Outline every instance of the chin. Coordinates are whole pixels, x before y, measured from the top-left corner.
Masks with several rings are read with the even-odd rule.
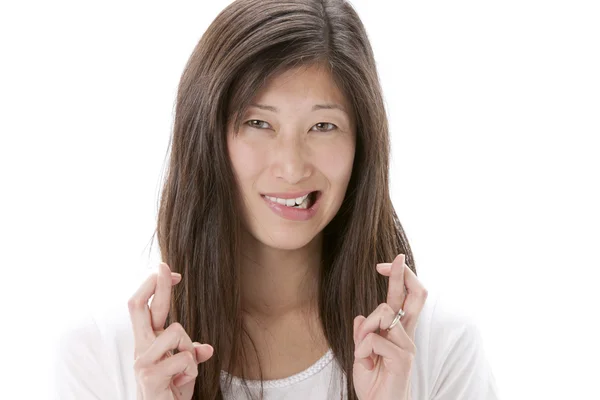
[[[310,244],[320,233],[320,232],[315,233],[303,232],[297,228],[284,231],[276,230],[269,232],[260,232],[255,239],[266,246],[276,249],[283,250],[298,250]]]
[[[258,229],[249,232],[251,237],[255,240],[257,244],[280,250],[297,250],[305,247],[320,236],[321,232],[320,231],[314,232],[315,227],[313,225],[312,229],[301,228],[297,226],[283,226],[271,229],[263,229],[267,227],[263,226]]]

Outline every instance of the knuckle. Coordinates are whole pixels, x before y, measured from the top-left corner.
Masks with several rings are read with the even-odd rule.
[[[128,300],[128,306],[129,310],[136,310],[142,308],[144,305],[144,301],[141,299],[137,297],[133,297]]]
[[[147,373],[143,375],[140,380],[141,384],[145,387],[150,387],[152,383],[154,380],[150,374],[148,373]]]
[[[412,361],[414,358],[416,354],[416,347],[414,343],[410,343],[409,345],[403,345],[401,349],[400,347],[402,358],[408,359]]]
[[[413,358],[416,354],[417,350],[417,348],[415,344],[413,344],[410,349],[410,353]]]
[[[194,357],[190,351],[185,351],[183,356],[185,359],[186,363],[193,365],[196,365],[194,358]]]
[[[363,341],[363,342],[371,343],[375,334],[374,332],[369,332],[365,337]]]
[[[149,369],[145,368],[138,373],[138,379],[141,384],[146,387],[149,387],[155,380],[152,373]]]
[[[198,366],[193,361],[192,364],[187,370],[188,371],[186,374],[192,377],[197,377],[198,375]]]
[[[173,322],[169,327],[171,331],[178,333],[184,332],[183,326],[178,322]]]
[[[397,347],[395,348],[394,348],[392,353],[395,358],[396,356],[398,360],[404,360],[406,357],[406,352],[403,348]]]
[[[410,353],[407,352],[402,350],[403,349],[398,349],[400,350],[396,352],[397,358],[402,364],[409,364],[411,361],[410,357],[411,357]]]
[[[395,312],[392,308],[388,303],[382,303],[378,306],[378,310],[379,312],[384,314],[395,313]]]
[[[145,343],[146,342],[150,343],[154,341],[155,337],[152,332],[144,332],[142,335],[142,339]]]
[[[173,322],[165,329],[165,333],[168,332],[170,337],[174,338],[178,338],[182,337],[185,333],[185,331],[182,325],[178,322]]]
[[[141,362],[139,358],[136,358],[134,361],[133,367],[135,372],[140,373],[142,369],[142,367]]]

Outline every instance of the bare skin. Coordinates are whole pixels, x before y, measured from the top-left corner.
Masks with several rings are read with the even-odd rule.
[[[250,107],[243,117],[241,128],[236,136],[231,129],[228,135],[228,150],[240,187],[245,213],[244,258],[242,262],[242,301],[245,325],[257,348],[264,379],[279,379],[303,371],[325,354],[329,347],[321,328],[316,305],[323,230],[340,209],[352,171],[356,138],[354,118],[349,103],[326,70],[317,65],[289,70],[269,80],[252,101],[257,107]],[[314,217],[306,221],[289,220],[273,213],[266,204],[261,195],[271,193],[292,193],[306,191],[321,191],[320,206]],[[260,379],[255,360],[248,360],[246,379]],[[242,343],[252,355],[252,343]],[[239,377],[240,369],[236,368],[229,372]]]
[[[267,380],[280,379],[296,374],[306,369],[313,364],[326,353],[329,347],[323,335],[317,320],[312,316],[290,313],[290,314],[270,321],[257,319],[249,316],[245,317],[247,330],[254,341],[262,369],[262,378]],[[256,360],[252,358],[246,367],[245,379],[260,380],[260,373]],[[253,349],[251,341],[246,340],[244,347],[252,353]],[[233,375],[240,376],[242,371],[238,368],[233,371]],[[307,321],[307,318],[312,318],[312,321]]]

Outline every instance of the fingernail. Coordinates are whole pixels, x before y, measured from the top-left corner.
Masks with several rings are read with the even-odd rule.
[[[379,263],[376,265],[377,269],[387,269],[391,268],[391,263]]]
[[[180,273],[172,272],[171,271],[171,276],[174,277],[181,278],[181,274]]]

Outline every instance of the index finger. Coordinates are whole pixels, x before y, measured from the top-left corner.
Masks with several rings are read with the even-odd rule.
[[[159,270],[157,280],[156,290],[150,306],[150,310],[152,329],[155,331],[163,330],[170,307],[170,298],[172,285],[171,278],[171,273],[170,269],[166,263],[161,262],[159,265]]]
[[[129,313],[132,324],[132,328],[134,336],[135,350],[136,355],[142,354],[152,343],[156,336],[152,328],[148,302],[150,298],[155,292],[157,280],[157,273],[149,275],[128,302]]]
[[[129,300],[128,305],[134,338],[135,344],[135,355],[140,354],[150,346],[156,337],[152,328],[150,311],[148,303],[151,297],[155,292],[157,284],[157,273],[153,273],[148,276]],[[179,279],[174,277],[176,284]]]
[[[405,256],[404,254],[399,254],[394,260],[391,267],[391,271],[388,282],[388,290],[386,303],[391,306],[393,310],[398,311],[402,308],[405,300],[404,270]]]

